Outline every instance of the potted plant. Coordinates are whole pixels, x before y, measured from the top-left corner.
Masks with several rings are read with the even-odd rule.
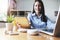
[[[12,22],[14,19],[15,18],[11,15],[9,16],[7,16],[6,28],[7,31],[12,31],[13,30],[13,26]]]
[[[12,23],[12,22],[14,19],[15,18],[11,15],[9,16],[7,16],[7,23]]]

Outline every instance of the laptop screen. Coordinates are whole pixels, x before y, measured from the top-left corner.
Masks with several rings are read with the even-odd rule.
[[[57,19],[56,18],[56,23],[54,24],[56,24],[54,29],[46,29],[48,28],[41,29],[42,31],[41,32],[54,36],[60,36],[60,30],[59,32],[60,28],[60,12],[58,12]],[[52,27],[53,27],[53,26],[52,25]]]

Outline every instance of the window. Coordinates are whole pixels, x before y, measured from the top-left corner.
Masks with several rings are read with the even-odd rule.
[[[7,14],[8,4],[8,0],[0,0],[0,21],[6,21],[6,20],[7,16],[6,18]]]

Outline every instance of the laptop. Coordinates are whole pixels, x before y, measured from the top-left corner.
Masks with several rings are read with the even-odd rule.
[[[54,36],[60,36],[60,13],[59,11],[56,19],[55,28],[53,29],[41,29],[40,32],[46,33],[46,34]]]

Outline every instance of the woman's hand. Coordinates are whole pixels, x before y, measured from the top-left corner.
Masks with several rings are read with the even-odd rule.
[[[21,28],[21,26],[17,21],[16,26],[19,28],[17,29]]]

